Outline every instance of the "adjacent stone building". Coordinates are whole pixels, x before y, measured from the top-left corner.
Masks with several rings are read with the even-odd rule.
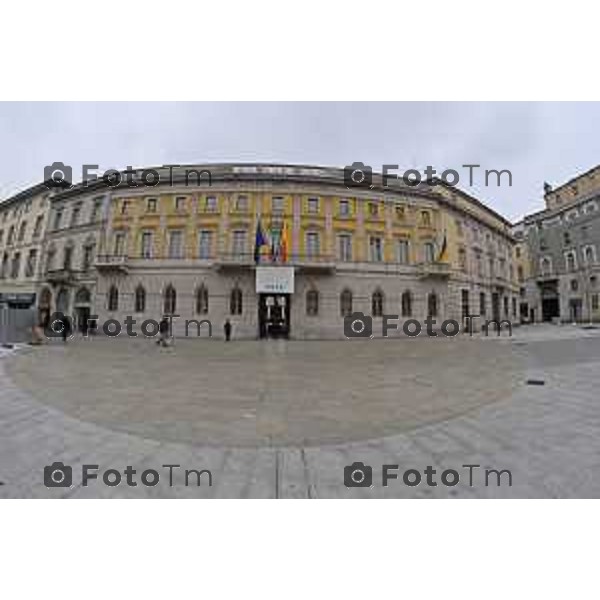
[[[535,321],[583,322],[600,320],[600,265],[599,261],[600,235],[600,167],[596,167],[554,189],[546,183],[544,197],[546,205],[544,210],[526,217],[522,224],[530,255],[531,271],[529,300]]]
[[[44,185],[40,184],[23,191],[7,199],[0,203],[0,307],[26,308],[38,306],[40,289],[43,283],[43,271],[41,263],[50,198],[50,192]]]
[[[105,189],[88,190],[80,186],[54,194],[51,199],[44,249],[44,258],[43,269],[45,285],[41,292],[44,298],[48,298],[53,311],[61,312],[73,315],[80,325],[86,323],[95,310],[97,277],[96,263],[99,240],[106,225],[106,209],[109,204],[109,195]]]

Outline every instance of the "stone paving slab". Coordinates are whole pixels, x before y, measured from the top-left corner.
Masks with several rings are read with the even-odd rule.
[[[18,389],[72,417],[113,430],[146,438],[199,445],[247,447],[316,446],[383,437],[465,413],[509,395],[523,378],[518,352],[497,344],[482,345],[465,340],[382,340],[353,342],[247,342],[231,345],[214,343],[208,340],[187,341],[169,349],[157,348],[151,340],[101,339],[51,344],[22,353],[6,361],[6,374]]]
[[[524,344],[500,344],[524,365],[518,386],[512,387],[507,395],[443,420],[434,420],[397,434],[332,444],[279,446],[270,444],[267,436],[264,446],[210,446],[142,436],[132,431],[122,431],[67,413],[16,385],[6,362],[26,358],[25,354],[0,360],[0,482],[0,497],[66,498],[261,498],[600,498],[600,394],[600,339],[585,335],[576,339],[577,351],[573,350],[574,339],[530,339]],[[164,476],[156,487],[108,487],[96,481],[84,488],[77,479],[83,463],[123,469],[130,464],[139,472],[166,464],[179,464],[188,469],[211,469],[213,485],[185,486],[180,480],[171,488]],[[456,487],[421,485],[413,488],[392,480],[387,488],[381,485],[381,464],[398,464],[401,471],[410,468],[424,470],[429,464],[439,473],[445,469],[461,469],[462,464],[479,464],[482,468],[511,469],[514,485],[469,486],[464,476]],[[60,459],[73,467],[75,484],[72,488],[46,488],[43,483],[43,466]],[[343,483],[344,467],[358,460],[373,467],[373,488],[346,488]],[[526,386],[523,381],[534,376],[546,380],[545,386]],[[271,397],[264,404],[275,402]]]

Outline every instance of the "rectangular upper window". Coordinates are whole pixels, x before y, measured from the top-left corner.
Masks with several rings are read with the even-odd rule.
[[[56,230],[60,229],[62,224],[62,217],[63,213],[62,210],[57,210],[55,213],[54,218],[53,229]]]
[[[318,232],[307,232],[306,237],[306,253],[308,257],[315,257],[319,255],[320,251],[320,237]]]
[[[39,215],[36,219],[34,227],[33,235],[32,233],[33,238],[37,238],[41,235],[41,231],[43,222],[43,215]]]
[[[319,198],[315,197],[310,197],[312,198],[308,198],[307,205],[309,214],[318,214],[319,212]]]
[[[433,243],[431,242],[426,242],[424,245],[424,261],[427,263],[431,263],[435,262],[435,248]]]
[[[199,232],[199,258],[203,259],[207,259],[211,257],[212,253],[213,241],[213,231],[209,230],[203,230]]]
[[[232,251],[234,255],[239,256],[243,256],[246,252],[246,242],[247,234],[246,230],[233,230],[232,245]]]
[[[34,274],[37,261],[37,250],[33,249],[29,251],[29,253],[26,264],[25,275],[27,277],[32,277]]]
[[[383,262],[383,242],[382,238],[374,236],[369,237],[369,257],[371,261],[376,262]]]
[[[348,262],[352,261],[352,236],[349,234],[340,234],[338,240],[339,238],[339,260],[343,262]]]
[[[409,264],[409,244],[408,240],[397,240],[396,245],[396,261],[401,264]]]
[[[102,198],[98,198],[94,200],[94,202],[90,220],[91,222],[95,222],[100,218],[102,209],[103,202]]]
[[[153,242],[153,233],[150,231],[146,231],[142,233],[141,244],[141,257],[146,259],[152,257]]]
[[[339,215],[342,217],[346,217],[350,216],[351,211],[350,208],[350,201],[347,199],[341,199],[339,202]]]
[[[70,226],[72,227],[76,227],[79,223],[79,218],[81,210],[81,203],[78,203],[73,207],[71,215],[71,221]]]
[[[125,243],[126,237],[124,232],[115,232],[114,237],[114,256],[123,256],[125,251]]]
[[[204,207],[205,212],[216,212],[217,210],[217,197],[215,196],[207,196],[205,200]]]
[[[18,237],[18,241],[20,242],[24,240],[26,231],[27,223],[26,221],[22,221],[19,230]]]
[[[180,230],[172,230],[169,235],[168,256],[170,258],[183,258],[183,232]]]
[[[239,195],[236,197],[235,204],[235,210],[239,212],[246,212],[248,209],[248,197],[245,195]]]
[[[466,270],[467,266],[467,258],[466,249],[462,247],[458,249],[458,256],[459,268],[462,270]]]

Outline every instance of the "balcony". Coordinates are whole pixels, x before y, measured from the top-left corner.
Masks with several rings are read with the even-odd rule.
[[[433,263],[422,263],[417,266],[417,273],[420,278],[448,278],[450,275],[450,263],[431,262]]]
[[[491,286],[499,289],[503,289],[511,285],[511,281],[503,275],[497,275],[492,275],[490,278],[490,284]]]
[[[335,271],[336,265],[336,257],[332,255],[320,254],[308,254],[294,254],[288,257],[287,264],[298,267],[298,269],[307,272],[327,272],[331,273]]]
[[[77,281],[79,277],[79,272],[75,271],[70,268],[63,268],[59,269],[51,269],[46,272],[46,281],[53,285],[68,285],[73,283]]]
[[[535,278],[538,283],[542,283],[547,282],[558,280],[559,276],[557,273],[555,273],[548,271],[544,271],[546,272],[538,272]]]
[[[103,272],[112,271],[127,273],[128,271],[128,256],[106,255],[100,255],[96,257],[95,265],[96,269]]]
[[[258,265],[263,266],[294,266],[301,270],[306,271],[334,272],[335,268],[335,257],[330,255],[318,254],[308,254],[290,254],[285,261],[276,257],[272,257],[268,255],[261,255]],[[217,269],[228,269],[253,268],[257,265],[253,253],[231,253],[220,253],[214,262]]]
[[[218,254],[214,261],[214,266],[219,270],[247,268],[251,268],[255,265],[254,256],[253,254],[245,252],[223,252]]]

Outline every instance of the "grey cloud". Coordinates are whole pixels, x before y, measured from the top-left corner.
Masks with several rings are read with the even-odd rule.
[[[461,186],[512,220],[542,207],[542,182],[549,181],[558,184],[600,162],[600,103],[463,103],[437,102],[359,103],[355,102],[271,103],[201,103],[3,103],[0,107],[0,124],[2,160],[0,164],[0,197],[4,197],[41,180],[44,165],[60,159],[80,172],[82,163],[98,163],[102,168],[221,161],[264,161],[342,166],[357,159],[378,168],[385,163],[399,164],[401,169],[431,165],[437,168],[459,168],[464,162],[477,162],[484,168],[512,169],[514,187],[476,187]]]

